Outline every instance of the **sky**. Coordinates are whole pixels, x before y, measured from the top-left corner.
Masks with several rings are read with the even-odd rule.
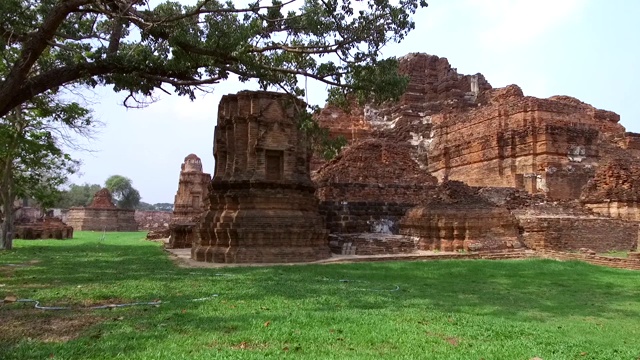
[[[383,52],[383,57],[402,56],[411,52],[422,52],[447,58],[460,74],[482,73],[494,88],[517,83],[526,95],[544,98],[556,95],[570,95],[598,108],[614,111],[621,115],[621,123],[628,131],[640,132],[640,103],[635,85],[640,83],[640,20],[640,0],[430,0],[428,8],[419,10],[414,16],[416,27],[402,43],[389,45]],[[93,139],[83,145],[92,151],[72,152],[73,156],[83,161],[80,172],[69,179],[73,183],[103,184],[109,176],[116,174],[129,177],[146,203],[173,202],[178,185],[180,166],[187,154],[194,153],[201,158],[205,172],[213,173],[213,135],[217,113],[217,105],[223,95],[245,90],[257,90],[257,85],[230,80],[214,87],[212,93],[201,96],[194,101],[175,95],[158,94],[158,101],[143,109],[128,109],[121,105],[126,94],[115,93],[109,88],[102,88],[87,96],[93,103],[94,117],[104,123]],[[326,86],[309,82],[308,101],[321,106],[326,98]]]

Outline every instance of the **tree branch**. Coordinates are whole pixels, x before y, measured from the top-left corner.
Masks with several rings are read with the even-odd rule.
[[[12,97],[10,94],[15,89],[19,87],[26,79],[33,66],[45,49],[49,46],[49,42],[54,36],[59,27],[67,17],[69,13],[81,6],[91,3],[96,0],[66,0],[57,3],[44,19],[43,23],[37,31],[24,41],[20,57],[15,63],[3,84],[1,84],[0,91],[0,108],[6,108]],[[7,112],[0,112],[3,116]]]

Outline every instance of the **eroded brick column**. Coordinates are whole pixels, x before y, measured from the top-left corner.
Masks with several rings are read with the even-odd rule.
[[[330,257],[325,226],[318,212],[317,201],[314,195],[315,188],[310,178],[309,170],[310,148],[303,132],[299,131],[296,114],[306,106],[299,100],[287,95],[278,93],[245,91],[237,94],[224,96],[220,102],[214,140],[215,173],[210,187],[208,208],[202,216],[192,251],[192,258],[199,261],[227,263],[261,263],[306,262]]]

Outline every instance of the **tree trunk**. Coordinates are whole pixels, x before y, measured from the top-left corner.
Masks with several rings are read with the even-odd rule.
[[[14,223],[13,219],[14,215],[12,207],[13,207],[13,203],[8,201],[3,202],[3,207],[2,211],[4,215],[4,219],[0,231],[0,250],[12,250],[13,240]]]
[[[11,250],[13,243],[14,217],[13,204],[15,199],[14,192],[15,194],[13,172],[13,163],[12,159],[6,159],[0,170],[0,204],[2,204],[2,209],[3,221],[0,227],[0,250]]]

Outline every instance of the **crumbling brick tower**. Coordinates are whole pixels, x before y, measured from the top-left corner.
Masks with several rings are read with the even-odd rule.
[[[181,166],[178,189],[174,199],[174,209],[171,218],[170,228],[171,234],[169,240],[168,247],[173,248],[188,248],[192,245],[196,223],[195,219],[200,216],[204,209],[204,201],[208,193],[208,187],[211,180],[210,174],[203,172],[201,159],[196,154],[190,154],[184,159],[184,163]]]
[[[203,210],[203,203],[204,199],[207,195],[208,187],[211,177],[209,174],[203,172],[201,159],[193,153],[184,158],[184,162],[181,166],[178,189],[174,199],[174,208],[171,221],[175,223],[190,222],[194,216],[200,215]]]
[[[214,141],[215,173],[209,190],[209,209],[204,212],[192,250],[192,258],[198,261],[226,263],[275,263],[316,261],[330,256],[326,229],[319,213],[309,170],[310,148],[304,133],[298,129],[296,113],[306,105],[292,96],[280,93],[243,91],[237,94],[223,96],[219,105],[217,125],[215,129]]]

